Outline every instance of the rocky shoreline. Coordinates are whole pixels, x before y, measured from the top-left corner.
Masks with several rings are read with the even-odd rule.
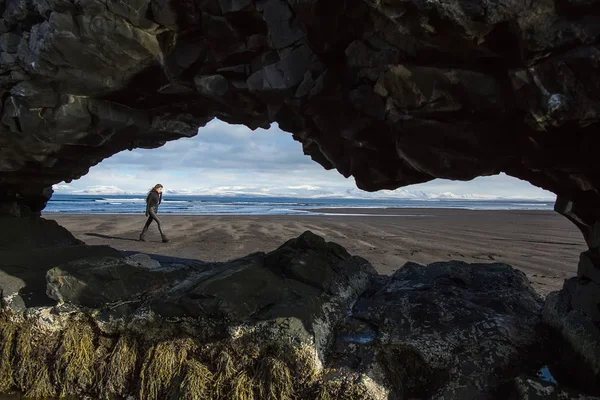
[[[31,296],[14,268],[11,279],[0,279],[2,302],[0,333],[0,393],[18,389],[28,398],[65,397],[115,399],[322,399],[495,398],[581,398],[566,386],[578,383],[569,377],[577,371],[561,371],[547,355],[555,340],[542,320],[543,301],[532,288],[524,274],[505,264],[434,263],[427,266],[409,263],[390,276],[378,275],[367,260],[350,255],[344,248],[307,231],[269,253],[255,253],[227,263],[186,264],[159,262],[144,254],[123,255],[106,246],[85,246],[53,222],[38,219],[28,238],[37,240],[38,250],[72,257],[66,263],[41,265],[33,248],[27,255],[39,265],[36,290],[43,279],[45,295]],[[542,380],[534,373],[548,363],[552,372],[563,373],[561,386]],[[8,271],[9,260],[4,258],[1,270]],[[20,243],[33,243],[22,236]],[[32,270],[26,269],[30,283]]]

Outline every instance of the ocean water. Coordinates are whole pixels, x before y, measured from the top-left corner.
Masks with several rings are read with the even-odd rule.
[[[235,197],[167,195],[163,195],[163,201],[159,208],[159,213],[199,215],[295,215],[306,214],[317,208],[450,208],[480,210],[553,210],[553,201],[475,200],[424,200],[388,199],[384,200],[329,198],[309,199],[273,197]],[[145,209],[145,195],[68,195],[54,194],[43,213],[109,214],[132,214],[143,213]]]

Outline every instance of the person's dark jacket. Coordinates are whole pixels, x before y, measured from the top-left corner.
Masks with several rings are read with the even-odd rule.
[[[148,216],[151,208],[155,213],[156,213],[158,209],[158,205],[161,203],[162,199],[162,194],[159,194],[157,191],[153,190],[149,192],[149,193],[146,200],[147,205],[146,210],[146,216]]]

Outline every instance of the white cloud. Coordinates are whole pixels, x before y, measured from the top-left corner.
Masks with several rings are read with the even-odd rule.
[[[302,153],[302,145],[275,126],[268,130],[260,129],[252,131],[243,126],[231,125],[215,120],[200,129],[197,137],[170,142],[158,149],[139,149],[119,153],[92,168],[87,175],[69,185],[60,184],[54,186],[58,193],[95,193],[108,194],[112,189],[116,194],[131,193],[145,193],[157,183],[162,183],[169,194],[227,195],[254,195],[314,197],[407,198],[421,199],[462,198],[480,199],[489,198],[535,198],[551,200],[556,196],[526,182],[504,175],[477,178],[469,182],[437,180],[422,184],[413,185],[393,191],[385,190],[369,193],[358,190],[353,179],[346,179],[334,170],[327,171]]]
[[[71,192],[73,189],[74,188],[70,185],[66,184],[56,184],[52,187],[55,192]]]

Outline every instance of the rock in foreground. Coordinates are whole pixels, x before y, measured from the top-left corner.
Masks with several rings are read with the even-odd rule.
[[[18,314],[5,309],[2,315],[0,389],[18,388],[32,397],[90,394],[106,398],[133,396],[144,399],[187,398],[191,399],[314,398],[318,389],[318,378],[334,328],[346,315],[350,306],[368,286],[376,271],[366,260],[351,256],[340,246],[307,232],[270,253],[257,253],[228,263],[209,265],[203,268],[186,265],[162,265],[142,255],[134,257],[94,257],[76,260],[49,270],[46,276],[48,295],[57,301],[55,306],[31,308]]]
[[[503,386],[513,379],[519,371],[528,371],[539,360],[541,345],[539,327],[543,302],[531,287],[523,273],[505,264],[469,264],[461,262],[441,262],[425,266],[409,263],[360,299],[355,305],[353,315],[348,318],[340,330],[334,356],[338,358],[338,372],[347,376],[349,370],[365,375],[372,380],[385,383],[385,394],[391,398],[415,398],[455,399],[494,398],[504,390]]]
[[[3,308],[9,308],[16,312],[20,312],[29,307],[50,306],[55,302],[46,295],[46,271],[61,264],[72,261],[92,257],[109,256],[113,257],[121,255],[118,251],[106,246],[86,246],[69,232],[54,221],[37,218],[12,218],[0,217],[0,303]]]
[[[600,305],[600,299],[590,286],[597,285],[591,280],[584,278],[575,277],[565,281],[563,290],[548,295],[543,314],[544,322],[553,328],[557,360],[556,367],[563,381],[568,382],[572,385],[585,388],[590,391],[600,395],[600,321],[594,321],[579,305],[589,303]],[[594,310],[597,316],[600,309]]]
[[[554,329],[555,348],[560,349],[557,353],[557,363],[556,368],[564,381],[583,388],[600,396],[600,223],[597,222],[585,228],[572,212],[572,208],[567,204],[563,204],[564,208],[558,210],[575,222],[578,222],[588,245],[589,250],[580,254],[577,277],[566,280],[561,291],[552,293],[548,296],[544,309],[544,321]]]
[[[600,397],[596,397],[588,396],[570,389],[558,388],[556,384],[538,378],[526,377],[518,377],[514,383],[514,394],[516,399],[521,400],[600,400]]]
[[[435,263],[428,266],[408,264],[390,277],[376,275],[372,266],[363,258],[350,256],[342,247],[307,232],[270,253],[257,253],[227,263],[202,265],[162,264],[144,255],[128,257],[104,255],[75,260],[47,271],[47,292],[56,304],[19,310],[4,308],[0,316],[0,391],[18,389],[33,398],[89,395],[102,398],[179,399],[397,399],[413,397],[438,398],[494,398],[514,385],[513,378],[528,373],[538,360],[542,340],[537,331],[543,305],[522,273],[504,264]]]

